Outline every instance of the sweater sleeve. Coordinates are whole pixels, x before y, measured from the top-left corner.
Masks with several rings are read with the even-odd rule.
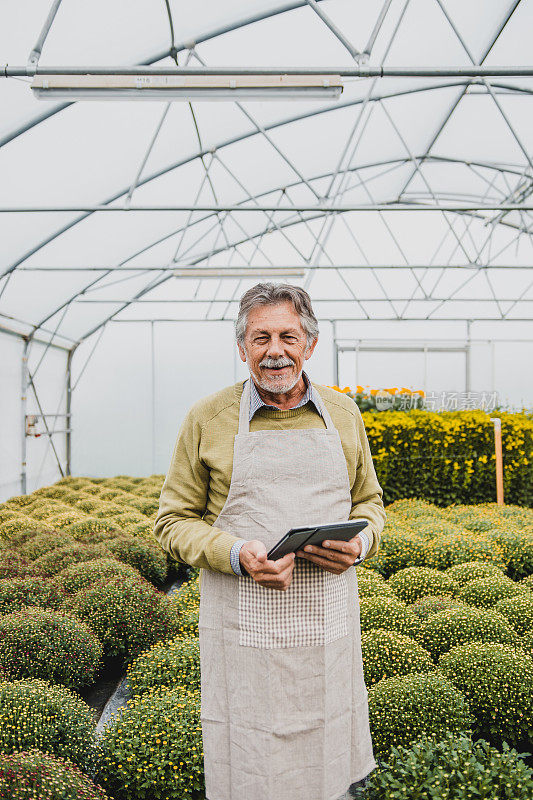
[[[179,432],[172,456],[170,466],[160,496],[159,509],[154,526],[154,535],[164,549],[177,559],[191,566],[227,573],[234,574],[230,560],[231,548],[238,538],[215,527],[204,521],[209,483],[209,470],[201,461],[199,456],[202,427],[193,406],[186,417]]]
[[[349,519],[363,518],[368,520],[368,525],[364,532],[369,538],[370,546],[365,557],[365,561],[377,553],[386,518],[386,514],[383,502],[383,491],[378,482],[362,417],[359,410],[356,417],[357,432],[359,445],[357,455],[355,480],[351,488],[352,506]]]

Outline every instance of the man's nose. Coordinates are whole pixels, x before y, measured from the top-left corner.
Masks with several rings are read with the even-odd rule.
[[[268,350],[268,356],[274,358],[278,358],[284,356],[284,348],[282,340],[278,337],[273,336],[270,340]]]

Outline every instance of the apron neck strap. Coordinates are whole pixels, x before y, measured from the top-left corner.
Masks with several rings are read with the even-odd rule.
[[[239,423],[238,434],[249,433],[250,423],[249,415],[250,413],[251,386],[251,378],[248,378],[244,383],[240,404],[239,413]],[[315,390],[314,394],[319,404],[319,409],[328,430],[334,429],[334,425],[330,415],[319,393]]]
[[[249,418],[250,408],[251,390],[250,384],[251,378],[248,378],[244,383],[240,404],[239,417],[239,423],[238,434],[249,433]]]

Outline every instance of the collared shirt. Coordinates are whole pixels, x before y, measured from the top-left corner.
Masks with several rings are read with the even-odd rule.
[[[306,373],[302,371],[302,376],[306,385],[306,393],[300,402],[295,406],[290,409],[291,410],[301,407],[309,402],[313,402],[318,413],[322,416],[320,400]],[[250,405],[249,420],[251,421],[256,412],[262,407],[280,410],[275,406],[266,404],[261,398],[254,381],[251,379],[250,396]]]
[[[318,413],[322,416],[320,400],[306,373],[302,371],[302,376],[307,387],[305,395],[299,403],[292,408],[296,409],[310,402],[313,403]],[[256,412],[262,407],[278,409],[274,406],[266,404],[260,396],[254,381],[251,379],[250,396],[250,403],[249,420],[251,421]],[[247,541],[243,539],[240,539],[233,544],[230,553],[230,564],[235,574],[241,576],[244,574],[241,569],[239,556],[241,548]],[[364,559],[369,548],[369,540],[367,535],[363,531],[359,535],[362,545],[361,554],[357,561],[358,564]]]

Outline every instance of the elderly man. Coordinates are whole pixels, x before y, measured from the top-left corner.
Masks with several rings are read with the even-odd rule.
[[[368,721],[367,692],[363,677],[356,570],[353,566],[376,553],[385,519],[381,489],[377,480],[361,415],[355,403],[347,396],[311,382],[302,368],[315,349],[319,330],[308,293],[295,286],[265,283],[254,286],[242,296],[235,330],[240,357],[247,364],[251,377],[201,400],[191,408],[181,428],[161,495],[155,533],[162,546],[180,561],[202,569],[199,631],[201,660],[201,707],[207,800],[335,800],[375,767]],[[348,542],[330,541],[269,561],[266,553],[292,527],[353,519],[366,518],[367,528]]]

